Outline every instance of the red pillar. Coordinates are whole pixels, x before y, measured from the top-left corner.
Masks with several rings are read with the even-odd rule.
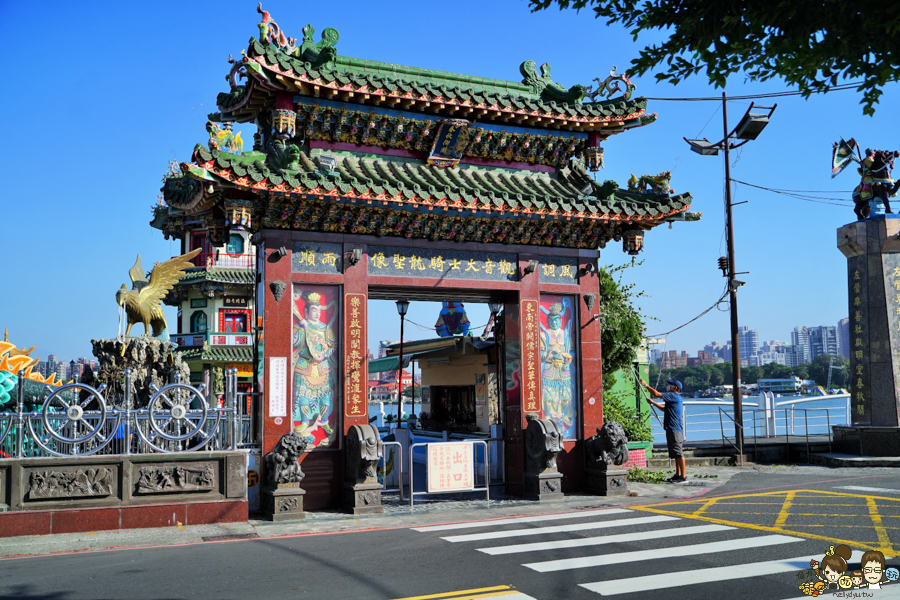
[[[343,356],[344,373],[343,424],[343,432],[345,435],[352,425],[363,425],[368,423],[368,382],[367,305],[368,295],[366,246],[358,243],[347,243],[343,245],[344,271],[344,284],[343,321],[344,325]],[[355,265],[349,264],[355,248],[362,250],[359,260]]]
[[[583,417],[583,439],[587,439],[596,433],[596,429],[602,426],[603,418],[601,324],[599,318],[594,318],[599,312],[599,278],[597,274],[597,258],[588,256],[579,258],[580,269],[583,274],[585,265],[593,265],[593,270],[588,274],[582,275],[579,280],[580,291],[581,339],[582,411]],[[584,298],[592,294],[595,298],[592,309],[588,310]]]
[[[290,431],[292,402],[291,394],[293,370],[292,357],[292,273],[291,268],[292,258],[290,233],[271,232],[265,236],[265,279],[264,324],[264,377],[263,454],[270,452],[281,437]],[[274,398],[272,366],[272,358],[285,359],[284,380],[279,382],[284,385],[284,400],[286,409],[283,416],[272,416]],[[277,280],[286,284],[280,300],[276,300],[271,284]],[[286,256],[278,257],[278,251],[281,246],[287,250]],[[275,404],[282,402],[280,397]]]

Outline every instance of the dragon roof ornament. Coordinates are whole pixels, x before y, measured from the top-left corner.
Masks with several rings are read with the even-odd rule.
[[[304,59],[316,65],[333,63],[337,54],[334,47],[340,39],[339,32],[333,28],[327,28],[323,31],[319,42],[315,42],[313,37],[315,30],[311,24],[307,24],[302,30],[303,38],[301,45],[297,47],[296,38],[288,37],[272,18],[269,12],[262,9],[261,1],[256,9],[262,16],[262,20],[258,26],[260,30],[260,41],[266,41],[291,56]]]
[[[550,74],[551,70],[549,63],[544,63],[540,68],[540,73],[538,75],[536,61],[528,60],[520,65],[519,69],[524,78],[523,83],[531,87],[533,93],[549,101],[555,101],[567,104],[577,104],[585,97],[585,88],[581,85],[575,85],[568,89],[561,85],[552,81]]]
[[[602,81],[598,77],[593,79],[598,85],[595,91],[592,85],[585,89],[585,95],[590,97],[591,101],[596,101],[598,96],[605,95],[607,99],[611,99],[615,93],[621,93],[626,101],[630,99],[632,94],[636,87],[629,78],[627,72],[622,74],[616,74],[617,67],[614,65],[608,77]],[[624,84],[625,89],[620,88],[620,84]]]

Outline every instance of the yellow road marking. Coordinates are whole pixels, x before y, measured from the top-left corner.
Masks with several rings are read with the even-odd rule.
[[[879,540],[879,544],[883,547],[881,552],[892,552],[893,550],[892,545],[880,515],[875,501],[871,498],[867,498],[867,504],[872,521]]]
[[[788,492],[785,497],[782,507],[775,522],[775,527],[779,527],[784,526],[787,520],[790,515],[789,510],[791,507],[796,492]]]
[[[787,534],[850,545],[867,549],[895,553],[887,530],[899,528],[885,526],[885,518],[899,518],[895,515],[882,515],[878,508],[889,509],[900,508],[900,499],[895,498],[803,489],[799,490],[768,492],[756,494],[740,494],[700,500],[688,500],[633,507],[633,509],[673,516],[703,520],[712,523],[776,533]],[[770,499],[774,500],[782,498],[779,513],[769,512],[740,512],[741,515],[761,515],[775,518],[774,526],[746,523],[709,516],[716,514],[733,514],[726,510],[714,510],[737,505],[778,506],[773,502],[764,501]],[[797,498],[812,498],[823,500],[828,497],[865,500],[868,514],[812,513],[792,513],[790,509],[802,506],[816,506],[833,507],[844,506],[862,509],[862,504],[796,503]],[[864,542],[840,539],[811,533],[802,529],[828,526],[855,529],[874,529],[879,542]],[[794,523],[791,530],[785,528],[787,519],[792,516],[854,518],[869,517],[872,524],[864,525],[827,524],[817,523],[808,524]],[[756,502],[733,502],[739,499],[747,500],[753,498]],[[877,501],[884,501],[889,505],[879,507]]]
[[[422,600],[443,599],[462,600],[469,600],[476,598],[488,597],[513,594],[518,592],[507,585],[502,585],[490,587],[464,590],[460,590],[455,592],[449,592],[396,599],[394,600]],[[496,593],[484,593],[486,592],[498,592]]]
[[[706,501],[698,510],[693,513],[696,517],[697,516],[703,513],[710,506],[714,504],[715,504],[716,500],[715,499],[711,499],[711,500]]]
[[[702,516],[694,516],[689,513],[684,513],[673,511],[667,511],[653,508],[633,506],[632,509],[679,517],[703,520],[712,523],[776,533],[793,535],[807,538],[853,545],[867,549],[874,550],[879,550],[879,547],[850,540],[846,540],[803,532],[784,529],[760,525],[750,524],[733,521]]]

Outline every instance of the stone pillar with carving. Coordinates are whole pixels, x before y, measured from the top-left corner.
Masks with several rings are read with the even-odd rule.
[[[621,425],[613,421],[607,421],[602,427],[597,429],[595,434],[585,442],[586,461],[584,473],[586,492],[604,496],[624,496],[628,494],[627,485],[627,471],[620,466],[628,462],[629,456],[627,444],[627,438]]]
[[[353,514],[378,514],[384,511],[381,501],[382,484],[378,482],[376,469],[379,461],[384,455],[384,446],[377,429],[371,424],[351,425],[345,438],[346,448],[344,494],[344,509]]]
[[[557,455],[562,449],[562,437],[556,424],[548,419],[539,419],[535,414],[529,414],[526,418],[528,423],[525,434],[525,453],[524,494],[526,499],[539,501],[560,499],[564,496],[562,492],[562,482],[563,474],[558,471],[556,461]]]
[[[291,432],[282,436],[271,452],[265,455],[266,483],[262,490],[262,502],[263,512],[273,521],[293,520],[304,519],[303,498],[306,492],[299,485],[304,476],[300,468],[299,457],[306,451],[308,442],[296,432]]]
[[[837,230],[837,245],[848,261],[849,339],[851,407],[850,422],[845,426],[833,426],[835,452],[876,456],[900,456],[900,215],[884,214],[846,225]]]

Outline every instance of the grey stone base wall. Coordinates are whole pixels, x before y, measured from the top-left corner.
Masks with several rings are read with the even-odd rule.
[[[117,455],[64,458],[60,457],[46,458],[0,459],[0,511],[18,511],[126,506],[141,504],[211,502],[223,500],[247,500],[247,455],[242,451],[219,452],[140,455]]]

